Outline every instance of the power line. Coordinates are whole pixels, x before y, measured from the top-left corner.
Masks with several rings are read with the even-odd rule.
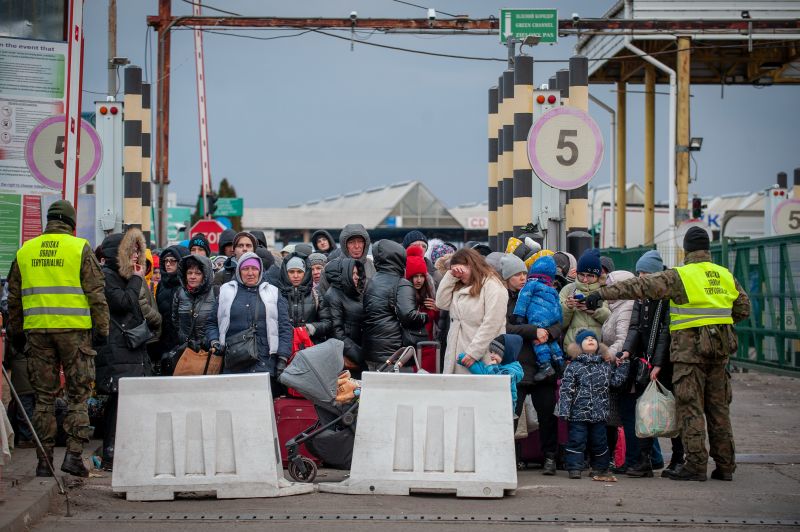
[[[234,16],[243,16],[241,14],[214,7],[206,4],[204,4],[198,1],[186,0],[181,0],[185,3],[193,6],[196,5],[206,9]]]

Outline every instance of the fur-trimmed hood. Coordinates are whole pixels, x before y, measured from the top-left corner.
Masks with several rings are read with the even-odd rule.
[[[454,253],[449,253],[437,259],[435,263],[435,267],[438,272],[443,275],[449,270],[450,264],[450,260],[453,254]]]
[[[137,262],[141,265],[144,272],[146,264],[146,258],[145,254],[146,246],[143,234],[138,228],[130,228],[122,235],[118,233],[109,235],[104,240],[101,247],[106,260],[105,265],[118,273],[124,279],[130,279],[133,274],[133,269],[130,263],[134,250],[139,250],[139,256]]]
[[[599,341],[598,346],[598,354],[600,354],[606,362],[613,361],[615,357],[615,353],[611,353],[607,345]],[[583,354],[581,347],[577,343],[573,342],[567,346],[566,353],[569,358],[573,360],[577,358],[581,354]]]

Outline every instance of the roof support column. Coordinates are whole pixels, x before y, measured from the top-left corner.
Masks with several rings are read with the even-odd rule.
[[[677,77],[678,81],[677,100],[677,174],[676,178],[677,192],[677,207],[676,226],[689,218],[688,207],[689,163],[690,119],[690,51],[691,41],[690,37],[677,37]]]
[[[616,173],[616,214],[615,218],[616,224],[616,247],[623,248],[626,243],[626,127],[627,123],[626,112],[627,99],[626,98],[626,82],[621,80],[617,82],[617,117],[616,162],[617,166]]]
[[[647,64],[645,68],[645,126],[644,181],[644,245],[650,245],[654,243],[654,219],[655,177],[655,88],[656,74],[654,65]]]

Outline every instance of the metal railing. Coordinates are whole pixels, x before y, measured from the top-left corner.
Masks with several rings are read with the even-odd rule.
[[[736,326],[739,342],[738,352],[731,359],[766,367],[784,370],[800,371],[800,315],[798,299],[800,292],[800,235],[792,235],[748,240],[725,239],[722,243],[713,244],[711,250],[714,261],[729,268],[751,299],[751,316]]]

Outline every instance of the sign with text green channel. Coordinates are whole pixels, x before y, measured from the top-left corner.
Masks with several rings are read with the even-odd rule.
[[[505,43],[509,37],[520,41],[529,36],[540,36],[540,43],[557,43],[558,37],[558,14],[556,9],[501,9],[500,20],[500,37],[501,43]]]

